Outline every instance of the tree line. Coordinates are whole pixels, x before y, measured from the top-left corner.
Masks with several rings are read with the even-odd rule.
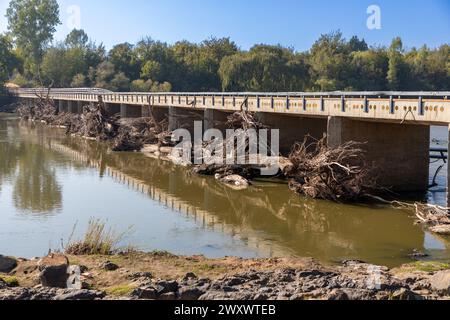
[[[450,45],[446,43],[435,49],[426,47],[405,49],[400,38],[394,38],[389,47],[368,45],[364,40],[355,36],[346,40],[340,31],[322,35],[307,52],[298,52],[293,49],[277,45],[258,44],[247,50],[242,50],[228,38],[211,38],[199,43],[181,41],[171,44],[154,40],[148,37],[134,44],[122,43],[107,51],[103,45],[94,43],[83,30],[72,30],[62,42],[53,42],[53,35],[60,21],[57,0],[12,0],[7,10],[8,32],[0,36],[0,82],[8,81],[24,87],[37,86],[70,87],[97,87],[117,91],[210,91],[270,91],[399,90],[409,91],[430,90],[450,90]]]

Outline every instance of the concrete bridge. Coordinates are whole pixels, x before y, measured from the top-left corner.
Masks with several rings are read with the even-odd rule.
[[[200,120],[204,122],[204,129],[214,128],[223,129],[220,125],[230,113],[243,109],[259,113],[261,121],[275,129],[280,129],[280,151],[286,154],[295,142],[302,141],[307,134],[317,138],[327,134],[329,145],[333,147],[350,140],[364,142],[367,150],[366,158],[377,166],[380,184],[398,191],[426,191],[429,184],[429,163],[430,125],[450,126],[450,92],[338,92],[292,93],[121,93],[98,89],[44,89],[12,89],[11,94],[27,103],[47,94],[59,107],[60,111],[73,112],[81,112],[83,104],[102,101],[110,114],[120,113],[122,117],[135,117],[148,116],[151,110],[156,118],[168,117],[170,130],[182,127],[193,130],[193,122]]]

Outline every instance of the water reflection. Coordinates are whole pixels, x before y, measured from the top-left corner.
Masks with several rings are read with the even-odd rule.
[[[144,196],[137,205],[144,205],[144,201],[156,202],[203,228],[218,233],[227,235],[232,239],[239,238],[245,245],[263,256],[279,256],[283,255],[312,256],[325,261],[336,261],[344,259],[355,258],[386,265],[394,265],[409,261],[408,254],[417,249],[431,253],[433,258],[446,259],[450,256],[447,238],[431,238],[418,226],[413,223],[413,217],[403,212],[384,207],[375,207],[340,205],[325,201],[316,201],[299,197],[289,191],[283,181],[257,182],[253,188],[242,191],[234,191],[218,183],[212,178],[193,175],[190,171],[162,160],[135,153],[110,153],[103,144],[61,135],[61,131],[40,127],[32,128],[27,124],[16,125],[15,132],[23,143],[1,143],[2,151],[11,148],[17,151],[6,157],[1,156],[0,177],[15,174],[13,196],[15,205],[18,209],[45,214],[52,211],[70,211],[69,204],[61,208],[63,189],[65,183],[55,176],[55,167],[84,174],[88,170],[94,170],[100,179],[107,179],[116,184],[121,184]],[[232,255],[237,252],[233,245],[221,244],[225,248],[221,252]],[[119,214],[120,208],[110,207],[106,201],[103,205],[113,214]],[[141,229],[150,228],[145,223],[146,219],[142,217]],[[188,236],[183,240],[195,242],[195,236]],[[136,204],[124,203],[125,208]],[[2,130],[1,142],[6,139]],[[184,222],[177,222],[177,226],[182,226]],[[166,233],[176,232],[173,228]],[[190,246],[184,243],[178,247]]]
[[[37,213],[46,215],[51,214],[61,209],[62,198],[61,185],[57,182],[50,155],[40,144],[29,144],[18,139],[19,133],[16,121],[12,121],[0,121],[0,187],[7,181],[13,185],[13,201],[17,210],[21,212],[26,212]],[[27,130],[32,130],[28,126]]]

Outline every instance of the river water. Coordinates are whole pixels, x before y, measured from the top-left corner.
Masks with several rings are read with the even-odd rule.
[[[185,255],[202,254],[208,257],[239,256],[244,257],[264,257],[287,256],[313,257],[325,262],[335,262],[353,258],[384,265],[394,266],[411,261],[409,255],[415,249],[431,255],[428,259],[448,261],[450,257],[450,239],[431,235],[415,224],[412,214],[382,206],[346,205],[308,199],[295,195],[280,181],[257,181],[254,186],[244,191],[234,191],[218,183],[212,178],[193,175],[186,169],[158,159],[151,158],[139,153],[110,153],[104,144],[66,136],[62,130],[22,123],[12,115],[2,114],[0,118],[0,254],[28,257],[44,255],[50,249],[60,249],[74,231],[74,238],[80,237],[91,217],[103,219],[114,229],[122,231],[131,226],[133,231],[123,240],[144,251],[163,250]],[[427,194],[429,201],[444,204],[446,167],[437,178],[439,185]],[[432,128],[433,144],[446,146],[447,128]],[[430,170],[434,174],[437,163]]]

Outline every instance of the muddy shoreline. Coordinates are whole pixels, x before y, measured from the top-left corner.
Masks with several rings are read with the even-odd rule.
[[[246,259],[227,257],[220,259],[208,259],[202,256],[178,256],[165,252],[155,252],[149,253],[133,252],[108,256],[93,255],[87,256],[62,256],[68,260],[68,270],[81,270],[79,285],[74,280],[72,288],[53,288],[47,283],[43,286],[43,275],[49,266],[43,268],[43,264],[47,263],[55,267],[47,258],[21,259],[10,259],[16,263],[8,273],[0,273],[0,300],[137,300],[141,299],[150,300],[443,300],[450,300],[450,265],[433,262],[418,262],[391,269],[358,261],[345,261],[338,265],[324,265],[311,258],[292,258]],[[0,266],[6,267],[5,259],[10,258],[0,257]]]

